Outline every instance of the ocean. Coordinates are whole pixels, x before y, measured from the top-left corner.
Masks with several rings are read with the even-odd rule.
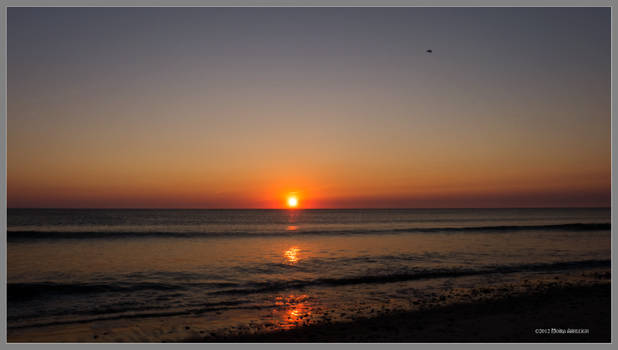
[[[9,340],[47,333],[46,341],[148,341],[177,340],[217,332],[234,332],[292,328],[326,320],[344,320],[390,310],[415,308],[425,300],[435,299],[444,291],[522,282],[540,275],[560,276],[569,272],[610,266],[610,208],[572,209],[429,209],[285,210],[128,210],[8,209],[7,311]]]

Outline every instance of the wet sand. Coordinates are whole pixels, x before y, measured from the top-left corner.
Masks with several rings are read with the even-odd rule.
[[[459,302],[451,304],[430,306],[413,311],[391,311],[372,317],[345,322],[323,322],[288,330],[225,336],[213,334],[207,337],[199,337],[185,340],[189,342],[530,342],[534,343],[541,342],[611,342],[611,293],[609,271],[598,275],[597,282],[581,285],[560,282],[542,283],[535,284],[525,293],[504,290],[505,294],[500,298],[493,294],[494,290],[484,288],[477,290],[481,294],[494,295],[485,299],[479,298],[471,302]],[[566,333],[571,329],[589,333]]]
[[[114,320],[65,325],[8,330],[8,342],[170,342],[174,343],[193,342],[360,342],[553,342],[610,342],[611,292],[611,272],[606,267],[522,276],[506,283],[493,283],[489,281],[474,288],[448,288],[439,293],[416,296],[411,288],[409,304],[384,304],[366,312],[366,301],[359,300],[355,309],[341,309],[313,310],[313,315],[301,314],[297,304],[293,310],[299,312],[292,324],[276,324],[269,319],[240,323],[234,327],[227,326],[228,322],[215,312],[207,318],[203,315]],[[589,333],[558,333],[563,329],[587,329]],[[239,319],[251,310],[237,310]],[[535,333],[536,329],[547,330],[544,334]]]

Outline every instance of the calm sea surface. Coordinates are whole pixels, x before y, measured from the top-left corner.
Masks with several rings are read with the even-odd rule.
[[[597,209],[481,209],[421,210],[42,210],[8,209],[8,330],[48,326],[65,327],[102,322],[158,320],[185,317],[221,328],[240,327],[243,322],[268,322],[279,328],[289,328],[311,319],[312,314],[329,310],[343,310],[352,305],[367,305],[368,309],[450,286],[504,281],[525,275],[599,266],[610,266],[610,208]]]

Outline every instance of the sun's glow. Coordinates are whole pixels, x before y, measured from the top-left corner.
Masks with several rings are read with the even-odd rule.
[[[299,248],[295,247],[291,247],[291,248],[284,252],[284,256],[289,264],[295,264],[297,261],[298,263],[298,254]]]
[[[293,196],[289,196],[287,200],[288,207],[293,208],[297,207],[298,205],[298,201],[297,197]]]

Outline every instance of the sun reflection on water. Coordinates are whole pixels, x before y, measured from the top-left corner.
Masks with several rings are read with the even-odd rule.
[[[277,306],[277,317],[279,320],[278,327],[282,329],[289,329],[307,323],[311,323],[312,307],[308,302],[309,296],[305,294],[299,295],[291,294],[287,296],[280,296],[276,297],[275,305]]]
[[[296,210],[289,210],[287,216],[287,220],[286,231],[296,231],[300,228],[298,224],[299,214],[300,213]]]
[[[284,252],[284,256],[286,260],[289,264],[294,264],[298,262],[299,258],[298,256],[299,248],[295,247],[291,247],[291,248]]]

